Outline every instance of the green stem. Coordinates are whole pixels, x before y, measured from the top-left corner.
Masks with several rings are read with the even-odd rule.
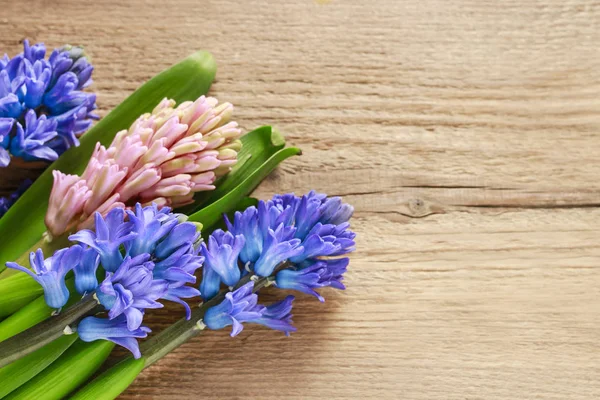
[[[58,315],[28,329],[4,341],[0,347],[0,368],[40,348],[67,333],[70,325],[85,315],[93,311],[98,307],[98,303],[93,295],[88,295],[79,302]]]

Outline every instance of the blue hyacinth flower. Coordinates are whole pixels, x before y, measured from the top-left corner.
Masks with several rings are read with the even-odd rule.
[[[59,309],[65,305],[69,298],[69,291],[66,286],[65,281],[65,275],[79,263],[82,248],[79,246],[73,246],[71,247],[57,251],[52,257],[45,259],[42,250],[38,249],[37,252],[30,254],[30,263],[32,270],[13,262],[7,262],[6,266],[26,273],[42,286],[44,293],[45,302],[49,307]]]
[[[203,274],[203,278],[200,290],[202,295],[205,300],[212,298],[219,290],[221,281],[228,286],[234,286],[239,280],[241,276],[241,272],[238,263],[238,257],[245,243],[244,235],[239,235],[235,236],[229,232],[225,232],[219,229],[215,231],[209,236],[208,243],[208,247],[203,243],[201,246],[201,252],[205,259]]]
[[[231,336],[233,337],[239,334],[243,329],[242,323],[254,320],[260,319],[264,313],[265,307],[257,304],[258,296],[253,293],[254,282],[249,282],[238,289],[225,295],[225,299],[219,304],[208,309],[205,314],[203,322],[209,329],[216,330],[222,329],[228,326],[232,326]]]
[[[132,240],[126,244],[127,253],[133,257],[145,253],[153,253],[159,241],[165,237],[178,224],[177,215],[170,213],[171,209],[169,207],[165,207],[159,210],[155,204],[143,208],[138,202],[135,207],[135,212],[127,210],[127,214],[133,226],[130,228],[137,234]]]
[[[250,282],[234,291],[227,293],[224,300],[219,305],[211,307],[206,311],[203,322],[210,329],[215,330],[222,329],[228,326],[232,326],[231,336],[233,337],[239,334],[243,329],[242,322],[260,324],[269,328],[285,332],[287,335],[297,329],[292,326],[291,315],[290,314],[294,297],[290,295],[282,301],[273,304],[267,307],[257,304],[258,296],[253,293],[254,283]]]
[[[96,273],[100,260],[98,253],[92,247],[87,249],[83,250],[78,264],[74,267],[75,281],[75,287],[78,293],[83,294],[93,292],[98,286],[98,282]]]
[[[5,55],[0,61],[0,118],[11,118],[17,120],[10,132],[0,139],[0,166],[7,166],[11,160],[7,155],[8,149],[14,156],[21,157],[27,161],[42,160],[53,161],[68,148],[79,144],[78,137],[90,127],[93,120],[99,117],[93,113],[96,107],[96,94],[81,91],[91,83],[91,76],[93,69],[84,55],[82,49],[68,46],[54,51],[48,60],[44,59],[46,52],[45,46],[41,43],[31,46],[25,39],[23,52],[12,58]]]
[[[275,282],[278,288],[285,289],[295,290],[317,297],[322,303],[324,299],[315,289],[325,287],[333,287],[342,290],[346,288],[341,282],[348,266],[349,262],[349,258],[340,258],[342,259],[318,260],[314,260],[308,261],[298,270],[289,269],[283,270],[277,273]]]
[[[230,222],[226,215],[224,217],[225,223],[229,232],[231,232],[234,236],[243,235],[245,239],[245,244],[240,253],[239,258],[245,264],[249,262],[253,263],[259,258],[262,251],[263,240],[262,233],[259,227],[258,220],[258,211],[256,207],[252,206],[241,212],[235,212],[234,217],[234,221]]]
[[[195,297],[201,295],[198,289],[185,285],[196,282],[195,271],[202,267],[204,261],[204,257],[198,255],[199,249],[194,246],[195,241],[198,239],[199,235],[194,224],[185,221],[173,229],[159,245],[154,255],[156,258],[153,272],[155,279],[161,279],[166,281],[168,285],[167,293],[161,298],[182,304],[186,311],[186,317],[189,321],[191,317],[191,310],[188,304],[183,299]]]
[[[78,242],[89,246],[97,251],[100,256],[100,261],[103,268],[109,272],[114,272],[119,268],[124,258],[119,246],[137,237],[137,233],[131,231],[131,223],[124,221],[124,211],[120,208],[115,208],[108,213],[105,220],[100,213],[95,213],[95,232],[91,230],[82,230],[74,234],[69,236],[69,240]]]
[[[105,280],[101,284],[96,294],[100,303],[108,310],[109,319],[113,319],[121,315],[126,315],[128,329],[132,330],[136,329],[141,325],[145,309],[164,307],[157,300],[165,296],[168,288],[168,283],[160,279],[155,279],[152,272],[154,265],[150,260],[150,254],[143,254],[132,258],[128,256],[114,273],[107,272]]]
[[[86,317],[77,325],[77,332],[80,339],[86,342],[91,342],[97,340],[108,340],[113,342],[128,349],[133,355],[137,359],[141,357],[139,347],[136,338],[145,338],[151,330],[149,328],[142,326],[132,330],[128,328],[128,322],[124,316],[119,317],[111,320],[102,318],[92,317]]]
[[[266,277],[272,274],[276,267],[287,260],[302,254],[304,250],[299,239],[292,238],[294,231],[287,228],[282,224],[274,231],[268,228],[263,250],[259,258],[254,265],[254,272],[260,276]]]
[[[58,158],[57,152],[47,145],[50,141],[58,136],[56,121],[50,120],[43,116],[37,118],[34,110],[29,110],[25,115],[25,128],[22,127],[21,123],[17,122],[16,127],[16,135],[12,140],[10,146],[10,150],[13,155],[22,158],[27,161],[43,160],[54,161]]]
[[[274,330],[283,331],[288,337],[291,332],[295,332],[297,329],[292,324],[292,317],[291,313],[294,296],[289,295],[282,301],[267,306],[263,312],[261,317],[257,319],[249,321],[247,322],[260,324]]]

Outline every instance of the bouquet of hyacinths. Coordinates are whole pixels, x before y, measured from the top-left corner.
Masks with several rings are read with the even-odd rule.
[[[31,46],[25,39],[23,52],[12,58],[5,54],[0,61],[0,174],[7,175],[15,170],[7,168],[15,158],[25,162],[53,162],[70,147],[79,145],[79,137],[91,127],[92,120],[97,119],[93,111],[96,107],[96,95],[84,91],[92,82],[91,77],[93,69],[81,48],[67,45],[53,51],[46,60],[46,48],[42,42]],[[0,197],[0,218],[31,183],[24,182],[12,188],[15,192],[5,197]]]
[[[199,52],[148,81],[83,137],[80,146],[65,153],[33,184],[0,221],[0,262],[9,268],[0,275],[0,337],[0,399],[59,399],[69,396],[79,399],[113,399],[129,386],[141,371],[191,338],[203,332],[231,327],[231,337],[240,334],[245,323],[257,324],[289,334],[295,330],[291,322],[292,295],[270,305],[260,304],[257,292],[267,286],[307,293],[325,301],[317,289],[328,287],[344,289],[342,282],[349,260],[346,255],[354,249],[354,235],[348,223],[354,209],[339,198],[317,193],[276,195],[268,201],[257,201],[246,196],[283,160],[301,151],[286,146],[281,134],[266,126],[244,135],[232,118],[233,105],[204,96],[215,74],[215,64],[209,53]],[[182,319],[150,337],[144,319],[168,300],[183,305]],[[86,384],[107,358],[116,344],[129,350],[131,354]]]

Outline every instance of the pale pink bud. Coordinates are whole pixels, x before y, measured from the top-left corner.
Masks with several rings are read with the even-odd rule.
[[[114,160],[123,168],[130,169],[136,164],[141,156],[148,152],[148,148],[142,142],[138,134],[137,135],[129,136],[123,139],[121,143],[116,149],[114,156]]]
[[[177,175],[183,173],[193,172],[195,165],[195,158],[192,156],[183,156],[168,161],[161,165],[161,169],[162,175],[165,178]]]
[[[161,128],[156,131],[152,138],[152,142],[158,140],[165,137],[164,147],[169,147],[184,135],[187,130],[187,125],[179,123],[179,119],[176,117],[170,117],[164,124]]]
[[[152,164],[147,164],[144,169],[141,169],[137,171],[127,179],[121,187],[117,189],[117,193],[119,193],[121,201],[126,202],[133,197],[157,184],[161,179],[161,173],[159,169],[152,166]]]
[[[83,210],[85,214],[90,215],[94,213],[111,195],[115,189],[127,175],[127,168],[123,168],[112,160],[107,162],[98,170],[93,184],[90,188],[94,194],[86,202]]]
[[[180,196],[188,194],[191,190],[191,175],[185,174],[180,174],[175,176],[163,179],[151,188],[140,193],[141,198],[168,197]]]
[[[166,109],[171,109],[177,104],[174,100],[166,98],[164,98],[154,109],[151,114],[158,114],[162,111]]]
[[[77,217],[83,210],[84,204],[92,195],[85,182],[75,175],[67,175],[54,169],[53,173],[54,181],[47,212],[45,219],[46,226],[53,236],[58,236],[66,232],[70,225],[74,223]]]
[[[208,155],[196,158],[195,163],[196,167],[195,172],[201,172],[213,170],[221,165],[221,161],[214,155]]]
[[[153,142],[151,146],[148,150],[138,161],[134,168],[137,169],[141,167],[146,164],[159,165],[170,159],[175,158],[175,153],[171,152],[165,145],[166,139],[164,138]]]

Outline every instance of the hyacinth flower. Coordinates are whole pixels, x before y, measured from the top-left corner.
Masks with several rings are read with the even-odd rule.
[[[219,304],[208,309],[205,314],[203,322],[209,329],[216,330],[222,329],[228,326],[232,326],[231,337],[237,336],[243,329],[243,322],[262,324],[270,328],[283,331],[287,334],[296,330],[291,324],[291,316],[290,314],[292,302],[294,298],[290,296],[281,302],[267,307],[258,304],[258,295],[253,292],[254,282],[249,282],[238,289],[225,295],[225,300]]]
[[[79,246],[73,246],[69,248],[60,250],[51,257],[45,259],[42,251],[38,249],[35,253],[32,252],[30,256],[30,263],[32,270],[13,262],[7,263],[7,267],[15,269],[26,273],[42,286],[46,303],[51,307],[59,309],[63,307],[67,302],[69,298],[69,292],[65,282],[65,275],[78,264],[82,248]]]
[[[204,299],[206,300],[211,298],[219,292],[220,288],[221,282],[228,286],[233,286],[238,282],[241,276],[241,272],[238,263],[238,257],[245,243],[245,237],[242,235],[233,236],[230,232],[225,232],[219,229],[212,233],[208,240],[209,244],[208,247],[203,243],[201,248],[202,254],[205,259],[205,263],[203,271],[203,277],[200,290]]]
[[[140,327],[145,309],[164,307],[157,301],[165,295],[168,287],[166,281],[155,278],[152,272],[155,264],[150,261],[150,254],[143,254],[132,258],[127,256],[119,268],[113,273],[107,272],[106,277],[96,294],[100,303],[107,309],[109,318],[113,319],[121,315],[125,315],[128,328],[132,331]]]
[[[100,261],[100,257],[96,250],[92,248],[82,249],[81,257],[78,264],[74,267],[75,279],[75,287],[78,293],[83,294],[94,291],[98,286],[98,280],[96,274]]]
[[[31,46],[25,39],[23,52],[12,58],[5,54],[0,61],[0,168],[10,165],[11,155],[29,161],[53,161],[68,148],[79,144],[78,138],[90,127],[93,120],[98,118],[93,112],[96,107],[96,95],[82,91],[92,83],[91,76],[93,69],[81,48],[68,46],[54,50],[47,60],[45,59],[46,51],[44,44],[40,43]]]
[[[87,342],[91,342],[97,340],[108,340],[126,348],[133,354],[135,358],[140,358],[141,354],[138,346],[137,339],[146,337],[151,330],[148,327],[140,326],[134,329],[130,329],[128,321],[123,314],[117,318],[111,319],[100,318],[91,316],[83,319],[77,326],[77,332],[81,340]]]
[[[131,223],[125,222],[125,213],[123,209],[113,209],[104,219],[100,213],[95,213],[95,230],[82,230],[69,237],[69,240],[78,242],[88,246],[95,250],[99,256],[104,269],[109,272],[115,272],[123,262],[124,257],[121,251],[121,245],[134,239],[139,234],[131,229]]]
[[[58,236],[75,227],[79,229],[91,225],[94,212],[105,214],[112,209],[121,207],[131,210],[136,203],[146,205],[154,203],[158,206],[180,207],[192,203],[195,193],[214,189],[215,180],[229,171],[236,162],[241,143],[238,139],[242,133],[236,122],[230,121],[233,109],[230,103],[219,104],[216,99],[202,96],[194,102],[185,102],[177,106],[173,100],[164,99],[153,111],[138,118],[129,129],[118,132],[108,148],[98,144],[82,176],[64,174],[54,170],[54,183],[45,220],[49,233],[53,236]]]
[[[78,311],[64,313],[74,316],[72,320],[61,322],[69,327],[66,332],[75,330],[77,319],[82,317],[96,306],[101,308],[97,311],[107,311],[108,322],[99,321],[95,318],[86,322],[86,334],[80,337],[84,340],[95,340],[100,337],[124,345],[130,349],[137,348],[136,338],[142,337],[146,329],[141,326],[146,310],[163,307],[162,300],[173,301],[184,305],[188,319],[192,310],[183,299],[200,296],[198,289],[186,285],[195,283],[195,271],[202,266],[203,257],[199,255],[199,234],[197,224],[182,221],[182,216],[171,213],[168,207],[160,209],[155,205],[143,207],[137,203],[135,212],[131,212],[126,220],[124,209],[112,209],[105,218],[96,212],[96,229],[81,231],[68,238],[80,244],[59,251],[45,260],[41,250],[31,256],[32,271],[15,263],[7,263],[8,267],[28,273],[43,287],[47,306],[60,309],[71,297],[65,282],[66,273],[73,271],[75,278],[75,289],[86,297],[74,306]],[[105,274],[104,280],[99,284],[95,274],[100,267]],[[60,331],[49,330],[48,335],[62,334],[62,327]],[[124,333],[123,326],[131,333],[130,337]],[[152,234],[148,234],[148,227],[152,230]]]
[[[306,263],[302,268],[297,270],[291,269],[283,270],[277,273],[275,283],[279,288],[299,291],[317,297],[319,301],[324,302],[324,298],[317,292],[314,289],[325,287],[332,287],[343,290],[345,287],[341,282],[348,266],[349,262],[349,258],[339,258],[341,259],[319,260]]]

